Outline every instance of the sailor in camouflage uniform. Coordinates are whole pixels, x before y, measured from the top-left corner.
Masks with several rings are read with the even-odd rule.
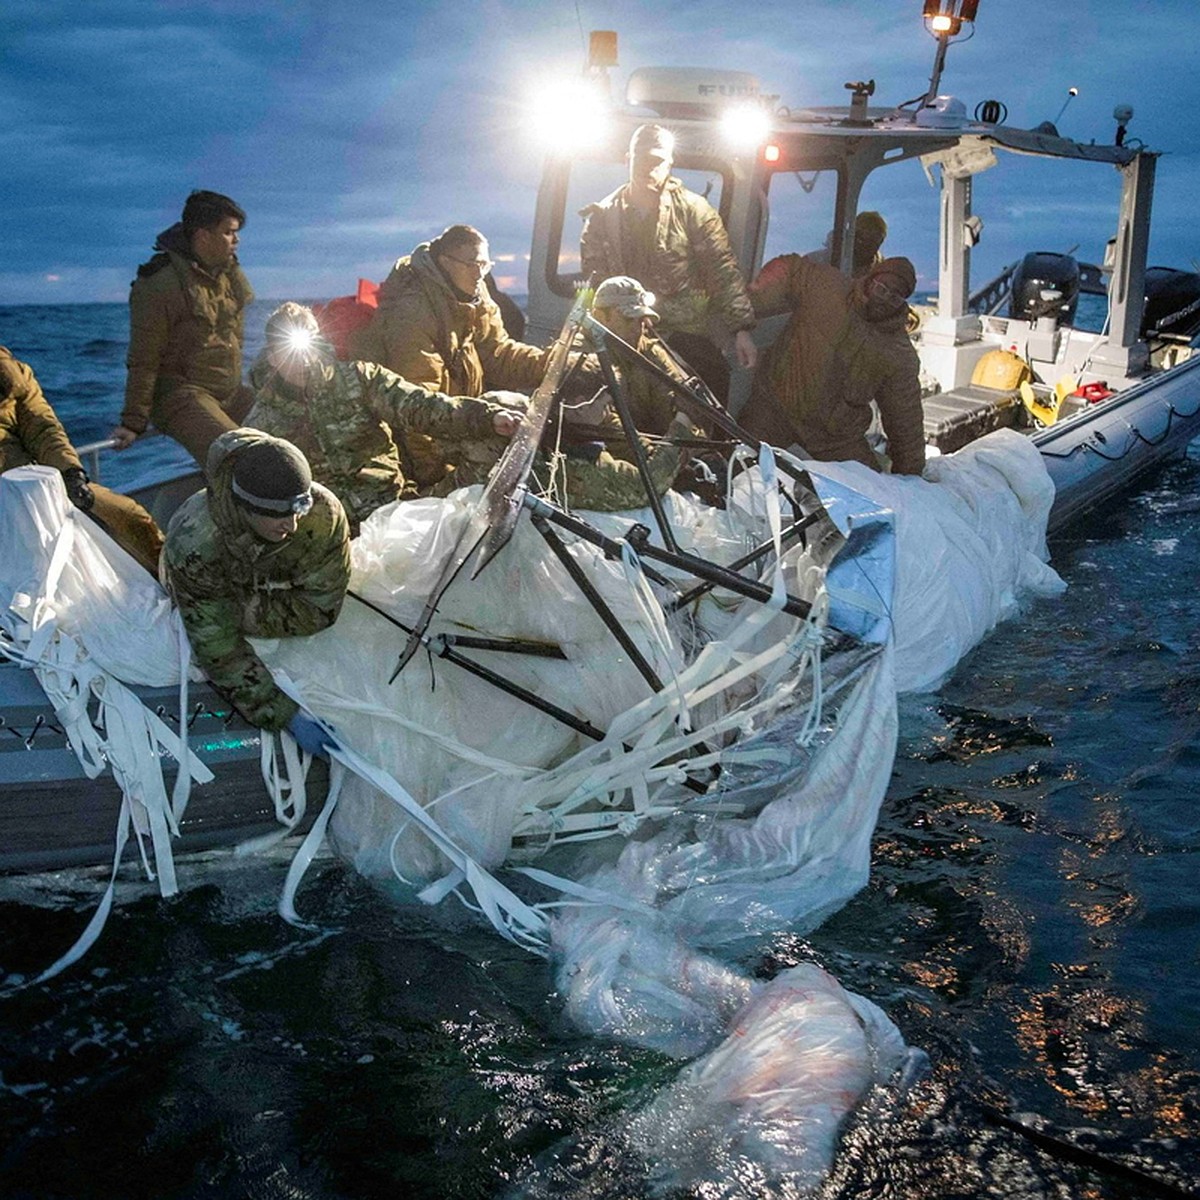
[[[418,494],[406,465],[406,438],[413,433],[433,435],[439,444],[460,446],[462,457],[481,461],[485,473],[500,455],[527,402],[525,397],[511,392],[490,392],[479,398],[453,398],[417,386],[376,363],[338,361],[320,337],[317,320],[310,308],[289,301],[278,308],[267,321],[267,346],[250,373],[257,397],[246,424],[292,441],[307,457],[314,477],[341,499],[354,534],[369,514],[385,504]]]
[[[292,444],[256,430],[238,428],[215,439],[207,459],[208,488],[192,496],[176,513],[168,528],[164,559],[166,584],[179,609],[198,664],[250,723],[271,732],[287,727],[302,747],[314,753],[335,744],[327,729],[280,690],[267,667],[247,641],[248,636],[268,638],[307,636],[331,626],[338,617],[350,579],[349,527],[337,496],[313,480],[304,457]]]

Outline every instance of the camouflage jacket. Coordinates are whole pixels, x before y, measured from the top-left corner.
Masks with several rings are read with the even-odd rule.
[[[186,500],[169,524],[164,556],[167,585],[178,607],[199,666],[250,722],[269,731],[284,727],[298,706],[277,687],[267,666],[247,642],[247,636],[270,638],[311,635],[332,625],[338,616],[350,578],[349,533],[346,517],[336,496],[319,484],[313,484],[314,507],[300,519],[295,533],[280,543],[266,543],[251,532],[231,494],[233,458],[239,449],[269,438],[265,433],[240,428],[221,435],[212,445],[207,459],[208,488]]]
[[[477,397],[486,390],[507,389],[530,392],[541,380],[546,366],[546,350],[513,340],[505,330],[500,310],[481,281],[474,297],[463,301],[439,269],[427,243],[421,245],[409,256],[399,259],[379,291],[377,312],[368,325],[350,337],[351,357],[380,363],[415,384],[447,395]]]
[[[81,467],[81,462],[57,416],[46,399],[30,367],[14,357],[7,348],[0,346],[0,473],[19,466],[41,464],[63,471]]]
[[[640,472],[634,463],[614,456],[607,448],[593,461],[566,453],[560,459],[562,474],[559,486],[566,508],[600,512],[622,512],[645,507],[649,502]],[[647,446],[646,453],[650,481],[656,495],[660,496],[670,488],[679,469],[681,458],[679,448],[667,441]],[[533,477],[544,489],[550,486],[552,462],[545,456],[540,454],[535,461]],[[690,428],[684,426],[670,431],[680,436],[689,436]]]
[[[159,234],[154,257],[140,267],[130,293],[130,338],[127,359],[128,371],[121,425],[140,433],[145,430],[155,401],[184,383],[199,386],[223,402],[241,385],[244,309],[253,299],[252,290],[236,259],[213,273],[194,260],[180,224]]]
[[[338,496],[354,529],[374,510],[395,500],[416,494],[405,441],[414,432],[432,435],[441,443],[466,441],[488,443],[493,463],[506,443],[493,433],[492,420],[499,407],[484,400],[451,398],[415,385],[376,363],[331,361],[313,365],[304,388],[287,383],[260,355],[249,376],[257,397],[245,423],[292,442],[307,456],[314,477]]]
[[[580,212],[585,221],[580,246],[582,273],[594,286],[611,275],[630,275],[654,293],[664,334],[683,332],[710,336],[710,318],[716,318],[729,334],[755,327],[755,315],[720,215],[703,198],[689,191],[673,176],[664,187],[648,256],[640,254],[634,234],[636,216],[627,201],[627,184]]]
[[[634,425],[641,432],[656,435],[665,434],[673,419],[678,407],[676,395],[668,385],[648,370],[624,361],[623,353],[619,350],[611,353],[614,370],[623,386]],[[688,371],[681,366],[678,358],[661,339],[653,334],[642,333],[635,348],[670,376],[684,383],[688,377]],[[610,402],[610,408],[602,420],[619,432],[620,421]]]
[[[918,356],[905,328],[906,312],[886,321],[868,322],[855,311],[850,301],[851,282],[835,268],[791,253],[769,261],[749,291],[760,317],[790,312],[789,324],[759,359],[748,401],[740,416],[746,428],[764,440],[784,447],[796,442],[812,457],[824,461],[856,460],[878,469],[879,465],[865,438],[872,419],[872,400],[878,405],[894,473],[921,474],[925,459]]]

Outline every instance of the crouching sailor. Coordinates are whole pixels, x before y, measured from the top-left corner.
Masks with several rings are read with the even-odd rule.
[[[468,460],[483,459],[485,476],[517,426],[527,398],[512,392],[485,393],[482,397],[450,397],[414,384],[376,363],[336,361],[310,308],[287,301],[267,319],[265,350],[250,372],[257,397],[246,424],[294,441],[307,457],[314,475],[343,502],[353,534],[372,511],[395,500],[412,498],[417,492],[408,465],[407,442],[414,433],[435,436],[441,444],[456,444]]]
[[[278,688],[268,668],[247,641],[248,637],[276,638],[312,635],[332,625],[340,612],[350,577],[349,528],[342,505],[329,490],[313,482],[307,459],[293,444],[252,429],[239,429],[226,432],[213,441],[206,460],[208,488],[192,496],[170,520],[163,559],[167,586],[178,607],[199,665],[249,722],[268,731],[288,730],[304,750],[317,754],[337,745],[329,730]]]

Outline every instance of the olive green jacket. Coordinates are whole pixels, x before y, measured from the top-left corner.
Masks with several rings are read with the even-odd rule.
[[[63,471],[81,467],[81,462],[62,424],[46,399],[30,367],[14,357],[7,348],[0,346],[0,473],[23,465],[42,464]]]
[[[379,291],[377,312],[368,325],[350,337],[350,357],[380,363],[416,385],[452,396],[478,397],[486,390],[507,389],[530,392],[540,383],[546,364],[546,350],[513,340],[505,330],[499,308],[481,282],[474,297],[463,300],[438,267],[427,242],[422,244],[409,256],[399,259]]]
[[[834,267],[790,253],[768,262],[749,291],[760,317],[790,312],[788,324],[758,361],[750,397],[739,418],[751,433],[777,446],[798,443],[810,457],[824,461],[859,461],[878,469],[880,464],[865,438],[872,419],[871,402],[878,404],[894,473],[921,474],[925,458],[918,356],[905,327],[907,311],[883,321],[868,322],[851,305],[851,282]]]
[[[649,257],[643,261],[632,234],[633,212],[627,201],[628,185],[622,186],[606,198],[583,209],[584,224],[580,246],[582,274],[594,286],[614,275],[630,275],[655,294],[662,333],[684,332],[710,336],[710,318],[715,317],[729,334],[753,328],[757,321],[720,215],[700,196],[689,191],[673,176],[663,189]]]
[[[252,290],[236,259],[214,273],[194,260],[180,224],[158,235],[155,256],[140,267],[130,293],[130,339],[127,357],[128,372],[121,424],[138,433],[144,432],[156,401],[183,384],[199,386],[224,404],[241,385],[244,309],[254,299]]]
[[[416,484],[408,478],[406,436],[414,432],[433,436],[441,443],[480,441],[490,445],[492,462],[507,443],[493,433],[493,417],[501,408],[484,400],[450,397],[419,387],[376,363],[331,361],[313,364],[303,388],[286,382],[261,355],[250,372],[256,398],[245,423],[292,442],[307,456],[314,477],[337,495],[355,529],[369,514],[385,504],[417,493]]]
[[[231,491],[234,460],[239,449],[273,438],[257,430],[236,429],[219,436],[210,449],[207,461],[208,488],[187,500],[170,521],[164,555],[167,585],[183,619],[197,663],[251,724],[273,731],[285,726],[298,706],[277,687],[268,668],[246,640],[248,636],[271,638],[311,635],[332,625],[338,616],[350,578],[349,533],[346,517],[336,496],[319,484],[313,485],[314,507],[299,519],[297,530],[283,542],[269,543],[257,537],[247,525]]]

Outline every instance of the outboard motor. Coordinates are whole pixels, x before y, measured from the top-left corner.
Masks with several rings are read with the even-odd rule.
[[[1200,332],[1200,274],[1164,267],[1150,267],[1145,272],[1145,293],[1146,299],[1141,330],[1143,337],[1164,333],[1190,338]]]
[[[1024,257],[1013,273],[1009,310],[1009,316],[1034,322],[1043,317],[1052,317],[1060,324],[1070,324],[1074,318],[1080,289],[1080,270],[1078,262],[1073,256],[1049,252],[1031,252]],[[1051,298],[1043,294],[1051,292],[1056,294]]]

